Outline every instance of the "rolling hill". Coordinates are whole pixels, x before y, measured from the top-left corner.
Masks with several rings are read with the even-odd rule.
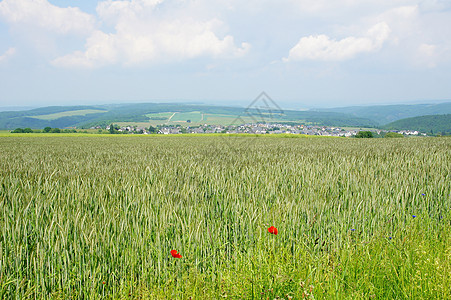
[[[451,114],[446,114],[444,115],[428,115],[409,118],[399,120],[388,124],[384,126],[384,129],[391,130],[415,130],[426,133],[430,134],[451,135]]]
[[[315,109],[315,111],[333,112],[342,113],[369,119],[381,125],[383,125],[402,119],[427,115],[451,114],[451,102],[445,102],[447,103],[431,104],[401,105],[389,105],[367,106],[359,106],[345,107],[322,109]]]
[[[23,128],[27,127],[39,129],[47,126],[60,128],[71,127],[85,128],[98,125],[105,126],[114,123],[127,123],[131,125],[140,125],[144,126],[164,124],[171,125],[187,125],[210,124],[225,125],[260,122],[287,122],[328,126],[369,127],[374,127],[377,123],[369,119],[342,113],[315,111],[299,111],[289,110],[276,112],[259,108],[250,108],[173,103],[140,103],[138,104],[106,105],[96,106],[69,106],[47,107],[24,111],[18,111],[0,112],[0,129],[14,129],[19,127]]]

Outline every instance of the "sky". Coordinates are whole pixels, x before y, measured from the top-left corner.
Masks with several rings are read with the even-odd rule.
[[[281,106],[300,109],[305,108],[356,105],[440,102],[451,98],[451,0],[441,0],[205,0],[1,0],[0,5],[0,107],[153,102],[198,102],[222,105],[245,105],[264,91]]]

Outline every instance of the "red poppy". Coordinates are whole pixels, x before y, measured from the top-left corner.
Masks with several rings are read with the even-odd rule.
[[[171,250],[171,255],[175,258],[182,258],[182,257],[179,253],[178,254],[176,250]]]
[[[278,229],[276,227],[272,226],[268,228],[268,232],[272,234],[277,235],[278,233]]]
[[[106,283],[107,282],[103,281],[102,284],[105,285]]]

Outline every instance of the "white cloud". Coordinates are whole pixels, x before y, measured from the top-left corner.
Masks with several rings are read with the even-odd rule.
[[[392,31],[392,38],[397,41],[398,39],[402,39],[410,36],[417,35],[419,30],[418,24],[418,20],[420,16],[420,12],[417,5],[413,5],[409,6],[404,6],[392,8],[378,15],[365,18],[367,22],[371,23],[382,22],[388,23]]]
[[[4,62],[6,61],[16,53],[16,49],[11,47],[11,48],[8,49],[4,54],[0,55],[0,63]]]
[[[299,42],[290,50],[288,58],[284,58],[284,61],[316,60],[331,61],[340,61],[350,59],[361,53],[378,51],[389,36],[390,32],[390,28],[386,23],[382,22],[377,24],[370,28],[365,37],[356,37],[352,36],[336,41],[325,35],[310,36],[301,38]]]
[[[114,22],[119,19],[123,19],[138,18],[140,14],[148,12],[153,10],[156,6],[165,0],[142,0],[120,1],[115,1],[107,0],[99,3],[97,7],[97,12],[100,18],[105,21],[112,21]]]
[[[246,43],[236,46],[232,35],[218,36],[217,31],[223,31],[225,27],[220,20],[213,18],[205,20],[194,18],[183,12],[185,8],[179,4],[171,7],[170,13],[155,8],[164,0],[147,0],[113,1],[101,1],[96,9],[100,18],[106,22],[114,25],[115,33],[110,34],[96,30],[88,39],[85,45],[85,51],[78,51],[58,58],[53,61],[53,65],[65,67],[97,67],[112,64],[135,65],[146,63],[154,63],[180,61],[197,57],[206,56],[228,58],[240,57],[249,50],[250,45]]]
[[[392,31],[390,38],[394,46],[390,51],[393,56],[398,56],[398,61],[404,61],[411,66],[432,68],[436,67],[442,63],[448,63],[451,59],[451,42],[449,38],[451,31],[451,14],[446,8],[444,1],[428,0],[424,0],[418,5],[411,5],[392,8],[380,14],[366,18],[366,22],[384,22],[388,23]]]
[[[34,28],[39,28],[60,34],[86,34],[91,32],[95,26],[95,17],[89,14],[83,12],[78,8],[62,8],[51,4],[46,0],[3,0],[0,4],[0,18],[13,25],[24,25]]]
[[[100,31],[95,31],[88,39],[86,44],[87,52],[78,51],[62,57],[56,58],[52,63],[57,66],[66,67],[73,67],[90,68],[96,65],[106,65],[116,63],[118,59],[118,52],[116,49],[117,42],[113,34],[106,34]]]
[[[374,9],[385,9],[388,7],[399,6],[418,1],[412,0],[332,0],[286,0],[299,10],[303,12],[312,13],[317,13],[321,14],[327,12],[340,12],[342,13],[350,10],[351,9],[356,9],[360,8],[365,9],[369,8]]]
[[[177,62],[198,58],[232,58],[241,57],[249,52],[250,44],[241,42],[251,41],[253,45],[259,45],[258,53],[249,60],[262,65],[286,55],[285,61],[310,60],[340,61],[354,58],[359,55],[376,52],[384,46],[384,59],[412,64],[412,60],[433,61],[425,65],[438,65],[449,55],[451,27],[450,0],[281,0],[277,3],[272,0],[249,0],[244,2],[237,0],[97,0],[96,14],[89,14],[76,7],[59,7],[50,3],[59,3],[51,0],[0,0],[0,22],[5,22],[11,29],[10,34],[23,46],[32,46],[32,50],[57,66],[90,68],[111,65],[123,65],[127,66]],[[297,45],[290,50],[286,45],[297,41]],[[83,7],[74,0],[72,5]],[[434,51],[424,45],[435,46]]]

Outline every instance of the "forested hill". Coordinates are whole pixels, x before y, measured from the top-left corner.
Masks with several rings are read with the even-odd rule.
[[[259,109],[249,109],[242,107],[235,107],[177,103],[150,103],[80,106],[53,106],[21,111],[8,111],[0,112],[0,129],[30,128],[41,129],[48,126],[54,128],[64,128],[71,127],[84,128],[98,125],[104,127],[112,123],[148,124],[157,125],[197,125],[205,123],[220,125],[228,125],[238,118],[244,122],[252,122],[261,119],[271,122],[306,124],[325,126],[348,127],[382,127],[391,121],[402,119],[398,122],[389,123],[385,128],[396,129],[411,129],[426,132],[449,132],[449,117],[451,113],[451,102],[438,104],[402,105],[355,107],[301,111],[293,110],[285,110],[272,114],[272,112]],[[420,115],[428,115],[420,118],[412,118]]]
[[[317,109],[317,111],[330,111],[342,113],[360,117],[370,119],[382,125],[402,119],[427,115],[451,114],[451,102],[445,102],[447,103],[429,104],[401,105],[388,105],[366,106],[361,106],[343,107],[323,109]]]
[[[18,111],[0,112],[0,129],[11,129],[28,127],[38,129],[48,126],[54,128],[76,127],[103,126],[113,123],[125,122],[136,123],[145,123],[154,120],[161,120],[161,124],[167,124],[171,118],[167,117],[174,114],[187,115],[194,113],[203,118],[198,121],[208,119],[212,122],[218,121],[217,125],[228,125],[234,120],[241,117],[247,122],[251,122],[263,116],[265,120],[275,122],[288,122],[329,126],[354,127],[374,127],[378,123],[368,119],[342,113],[328,112],[286,110],[273,114],[269,111],[236,107],[175,103],[142,103],[138,104],[105,105],[95,106],[69,106],[47,107],[24,111]]]
[[[385,129],[392,130],[415,130],[431,134],[451,135],[451,114],[447,114],[443,115],[428,115],[409,118],[399,120],[388,124],[384,126]]]

